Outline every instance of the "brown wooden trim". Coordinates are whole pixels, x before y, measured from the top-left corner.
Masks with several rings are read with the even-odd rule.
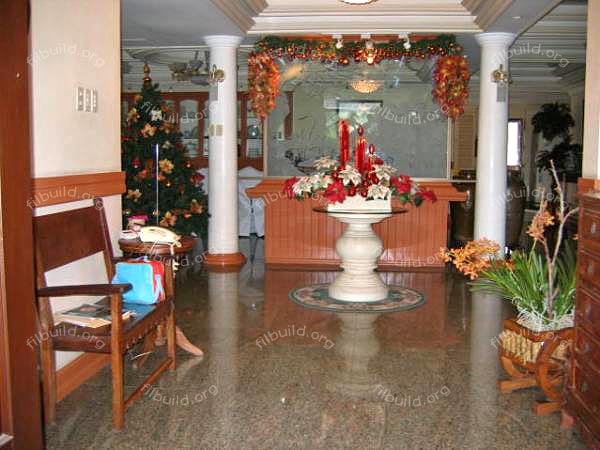
[[[600,190],[600,179],[578,178],[578,193],[583,194],[581,193],[586,193],[592,191]]]
[[[63,399],[86,381],[98,373],[101,369],[110,364],[110,355],[106,354],[102,354],[84,353],[57,371],[56,381],[57,389],[57,402]]]
[[[50,177],[35,178],[33,181],[33,196],[28,200],[27,205],[32,209],[38,207],[71,202],[79,200],[115,195],[119,195],[125,192],[125,172],[107,172],[103,173],[95,173]]]
[[[216,254],[206,253],[204,261],[204,265],[209,271],[218,272],[234,272],[239,271],[246,261],[245,256],[239,252],[238,253],[228,254]]]
[[[4,93],[0,107],[0,361],[0,435],[8,435],[13,438],[4,448],[36,450],[43,448],[41,401],[37,353],[26,342],[37,333],[36,322],[32,212],[27,206],[27,201],[31,194],[31,101],[28,57],[30,53],[29,40],[30,3],[26,0],[0,1],[0,52],[3,56],[3,68],[0,72],[0,92]]]

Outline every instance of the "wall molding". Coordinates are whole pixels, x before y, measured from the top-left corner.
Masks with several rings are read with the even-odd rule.
[[[125,172],[115,172],[93,173],[51,177],[33,178],[33,197],[28,200],[28,206],[31,208],[71,202],[99,197],[115,195],[119,195],[125,192]]]
[[[56,391],[57,402],[63,399],[86,381],[98,373],[101,369],[110,364],[110,354],[84,353],[57,371],[56,380],[57,393]]]

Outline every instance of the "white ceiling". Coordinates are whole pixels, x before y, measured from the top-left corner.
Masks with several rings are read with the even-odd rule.
[[[203,36],[213,34],[230,34],[242,36],[246,34],[226,15],[209,0],[122,0],[121,20],[122,42],[124,47],[141,47],[192,46],[204,44]]]
[[[525,95],[534,96],[541,92],[552,92],[556,95],[567,92],[572,89],[580,89],[583,83],[585,75],[585,64],[587,29],[587,2],[581,0],[577,1],[570,0],[562,3],[540,21],[534,25],[518,38],[509,54],[510,58],[512,75],[515,81],[510,91],[517,95]]]
[[[124,72],[123,85],[124,90],[138,89],[141,80],[143,60],[150,61],[153,78],[161,83],[163,90],[182,91],[199,88],[186,82],[175,82],[171,78],[167,63],[192,59],[196,50],[200,50],[201,60],[204,55],[203,35],[212,34],[247,35],[239,55],[240,79],[245,80],[247,54],[253,42],[263,35],[262,31],[272,30],[274,34],[286,34],[285,30],[307,34],[317,29],[330,34],[343,32],[352,33],[368,32],[375,34],[421,31],[438,32],[451,29],[457,31],[458,40],[465,48],[473,69],[477,71],[480,51],[472,35],[482,29],[523,33],[516,42],[511,53],[511,71],[515,82],[510,90],[525,95],[535,94],[540,91],[564,93],[566,87],[581,85],[584,75],[587,4],[586,0],[568,0],[556,7],[558,0],[380,0],[372,4],[354,7],[335,0],[176,0],[169,2],[162,0],[122,0],[122,24]],[[541,47],[539,54],[534,50],[535,46]],[[476,92],[477,75],[473,87]]]

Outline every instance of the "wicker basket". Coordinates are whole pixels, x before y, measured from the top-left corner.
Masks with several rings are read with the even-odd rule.
[[[536,402],[535,411],[537,415],[544,415],[554,411],[558,411],[563,401],[563,386],[566,364],[573,339],[573,328],[565,328],[554,331],[533,331],[521,325],[514,319],[504,320],[504,331],[499,335],[500,343],[499,349],[501,363],[510,378],[506,380],[500,380],[498,384],[501,392],[511,392],[518,389],[538,386],[543,392],[547,400]]]
[[[539,353],[545,340],[539,341],[535,341],[530,338],[529,333],[525,334],[508,329],[505,329],[499,336],[502,349],[514,359],[524,365],[535,364]],[[567,356],[567,351],[570,345],[567,341],[562,341],[551,356],[556,359],[566,360]],[[544,334],[552,334],[552,332],[544,332]]]

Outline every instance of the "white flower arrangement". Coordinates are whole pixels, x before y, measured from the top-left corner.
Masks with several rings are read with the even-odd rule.
[[[339,174],[340,175],[344,185],[352,184],[357,185],[361,183],[362,179],[361,174],[353,167],[349,164],[347,164],[345,169],[340,171]]]
[[[335,160],[330,156],[324,156],[314,161],[314,167],[318,170],[328,170],[333,168],[337,166],[337,161]]]
[[[313,184],[308,176],[304,176],[299,178],[295,184],[294,184],[293,189],[295,196],[301,196],[305,193],[311,193],[313,188]]]
[[[390,192],[390,188],[382,184],[373,185],[369,186],[368,191],[367,198],[377,200],[377,199],[386,200]]]
[[[373,166],[373,171],[377,177],[381,180],[383,180],[388,181],[395,172],[396,170],[392,167],[388,165],[384,164],[379,165],[379,164]]]

